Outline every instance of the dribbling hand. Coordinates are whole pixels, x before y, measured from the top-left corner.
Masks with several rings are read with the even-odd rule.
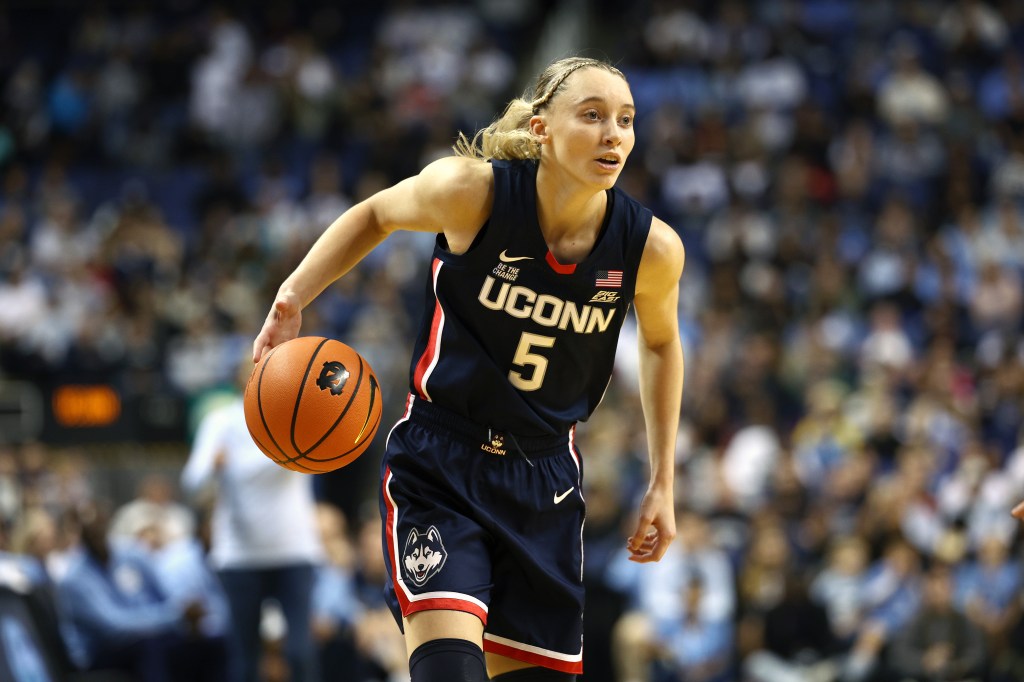
[[[297,297],[294,293],[284,293],[278,295],[268,315],[260,332],[253,343],[253,362],[257,363],[266,351],[298,336],[302,320],[301,307]]]

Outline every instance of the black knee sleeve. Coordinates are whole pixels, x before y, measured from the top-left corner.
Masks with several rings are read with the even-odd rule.
[[[576,675],[560,672],[546,668],[538,667],[530,667],[502,674],[493,678],[493,682],[576,682]]]
[[[483,651],[475,644],[466,640],[450,638],[429,641],[416,648],[410,656],[410,673],[412,682],[488,682],[488,678]]]

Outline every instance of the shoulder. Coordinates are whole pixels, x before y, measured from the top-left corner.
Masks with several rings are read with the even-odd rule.
[[[685,250],[679,235],[666,223],[657,217],[653,217],[641,260],[638,276],[638,292],[642,290],[661,289],[667,284],[675,285],[681,276],[685,261]]]
[[[444,233],[449,249],[455,253],[460,253],[469,248],[482,226],[490,217],[494,201],[494,176],[491,164],[483,160],[453,156],[440,159],[426,166],[416,178],[416,202],[425,213],[421,220],[436,230]]]
[[[417,177],[418,190],[424,198],[434,200],[430,203],[448,203],[454,206],[478,205],[491,194],[494,182],[491,164],[483,160],[454,156],[439,159],[427,165]]]
[[[494,179],[491,165],[483,160],[453,156],[448,156],[430,163],[417,174],[376,194],[368,200],[378,225],[386,232],[403,229],[444,233],[449,243],[468,246],[490,214],[493,202]]]

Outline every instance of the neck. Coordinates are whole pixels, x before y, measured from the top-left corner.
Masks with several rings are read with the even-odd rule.
[[[581,184],[570,179],[556,176],[558,172],[547,169],[541,162],[537,176],[537,209],[541,232],[551,251],[561,263],[578,262],[589,252],[597,238],[604,218],[607,205],[606,191]]]

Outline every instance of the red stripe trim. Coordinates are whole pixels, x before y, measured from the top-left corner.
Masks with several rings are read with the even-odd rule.
[[[427,370],[436,356],[436,345],[438,332],[443,318],[443,312],[436,294],[437,275],[442,263],[440,259],[435,258],[432,267],[433,288],[435,293],[435,306],[431,323],[431,330],[423,353],[416,364],[413,380],[413,384],[419,395],[426,400],[430,400],[425,384]]]
[[[558,274],[573,274],[576,268],[576,264],[562,264],[558,262],[552,253],[548,251],[545,257],[547,264]]]
[[[385,520],[387,543],[387,556],[390,563],[393,586],[403,616],[407,617],[413,613],[429,610],[450,610],[466,612],[478,617],[485,627],[487,623],[487,612],[474,602],[453,597],[431,598],[416,600],[409,599],[401,582],[401,575],[396,556],[397,537],[396,532],[396,508],[390,496],[388,486],[392,477],[389,466],[384,473],[382,485],[387,512]]]
[[[516,660],[551,669],[568,674],[582,674],[583,670],[582,661],[569,662],[527,651],[522,650],[484,638],[482,649],[486,652],[502,655]]]
[[[575,424],[570,428],[568,441],[569,449],[571,455],[576,465],[578,472],[581,471],[581,464],[575,445]]]
[[[388,559],[390,563],[393,586],[401,609],[404,615],[408,608],[409,602],[400,583],[400,573],[395,554],[396,536],[396,511],[387,488],[392,475],[388,466],[383,477],[383,493],[387,512],[385,523]]]
[[[413,613],[431,610],[447,610],[465,612],[477,616],[486,627],[487,621],[487,612],[471,601],[454,598],[432,598],[408,602],[408,606],[403,605],[402,610],[403,616],[407,617]]]

